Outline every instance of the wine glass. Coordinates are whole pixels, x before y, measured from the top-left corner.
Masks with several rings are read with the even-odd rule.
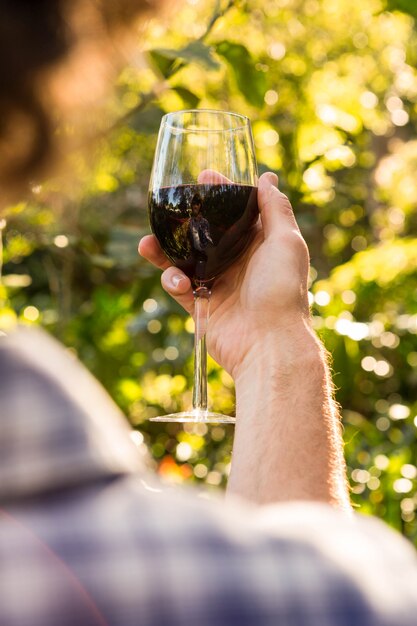
[[[216,278],[242,254],[252,239],[258,217],[257,192],[257,168],[250,122],[247,117],[235,113],[212,110],[186,110],[167,114],[162,118],[149,188],[149,216],[151,228],[166,256],[191,279],[195,300],[194,381],[192,410],[151,418],[155,421],[232,423],[236,418],[209,411],[207,407],[207,365],[206,332],[208,322],[210,294]]]

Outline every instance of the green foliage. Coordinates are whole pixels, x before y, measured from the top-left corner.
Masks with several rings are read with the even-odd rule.
[[[255,64],[247,48],[241,44],[228,41],[223,41],[216,44],[216,52],[227,61],[234,76],[238,90],[243,94],[248,103],[256,107],[262,107],[264,103],[264,99],[266,88],[266,83],[265,74],[255,68]]]
[[[361,512],[377,514],[417,543],[417,440],[417,239],[416,183],[417,147],[417,37],[411,15],[415,15],[414,1],[390,0],[388,7],[379,0],[363,3],[347,3],[343,0],[254,0],[239,7],[234,3],[185,3],[165,27],[151,20],[143,37],[150,65],[133,64],[122,71],[107,114],[113,120],[108,135],[87,152],[71,155],[67,178],[35,185],[30,200],[8,208],[1,228],[3,247],[3,280],[0,286],[0,325],[11,326],[17,318],[26,323],[40,324],[62,340],[95,373],[125,413],[133,427],[141,431],[157,472],[171,480],[202,482],[215,487],[224,485],[229,469],[233,427],[150,424],[148,417],[190,405],[192,324],[161,290],[158,273],[136,256],[137,239],[147,231],[147,187],[159,123],[163,113],[186,107],[219,108],[239,111],[251,117],[260,170],[273,169],[279,173],[281,187],[289,194],[311,253],[311,295],[314,325],[331,353],[338,400],[342,407],[348,471],[354,501]],[[209,391],[214,409],[228,413],[234,410],[233,383],[211,360],[209,364]]]
[[[155,65],[162,75],[162,76],[166,78],[170,76],[176,64],[177,56],[174,50],[168,50],[152,49],[149,54],[151,61],[153,61]]]
[[[189,90],[183,87],[179,86],[177,87],[173,87],[173,90],[180,96],[184,103],[187,108],[191,109],[195,109],[198,105],[200,98],[193,93]]]
[[[390,10],[396,10],[401,11],[407,13],[416,18],[417,16],[417,6],[414,0],[388,0],[387,7]]]
[[[219,64],[213,57],[211,48],[206,45],[202,42],[197,40],[180,49],[155,49],[150,52],[150,56],[154,60],[164,77],[167,78],[171,75],[174,67],[185,66],[183,64],[196,63],[208,70],[213,70],[218,69]]]
[[[141,110],[136,111],[130,118],[130,127],[142,134],[153,135],[158,132],[161,118],[164,114],[164,111],[158,106],[153,105]]]

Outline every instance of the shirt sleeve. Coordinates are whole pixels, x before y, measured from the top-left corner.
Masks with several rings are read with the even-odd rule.
[[[415,626],[417,622],[417,562],[415,550],[405,539],[378,520],[336,510],[329,505],[306,502],[279,504],[258,508],[241,502],[221,503],[206,502],[191,494],[162,492],[149,495],[155,497],[155,506],[147,504],[143,535],[149,538],[153,547],[149,571],[158,572],[158,585],[161,602],[154,610],[168,609],[171,625],[196,624],[200,626],[246,625],[257,626]],[[159,614],[160,624],[168,616]]]
[[[200,506],[192,505],[194,513],[186,512],[189,506],[184,504],[176,546],[182,545],[182,551],[174,548],[179,576],[178,581],[188,580],[184,590],[182,582],[175,584],[174,596],[183,598],[179,605],[204,607],[197,622],[202,625],[217,624],[307,626],[413,626],[417,625],[417,559],[415,550],[405,539],[377,519],[337,510],[328,505],[309,502],[285,503],[258,508],[241,502],[233,502],[210,508],[200,501]],[[169,545],[175,534],[175,522],[171,514],[167,540]],[[183,533],[187,538],[185,546],[181,539]],[[165,493],[166,504],[171,497]],[[183,562],[187,568],[181,572]],[[191,563],[195,568],[191,575]]]

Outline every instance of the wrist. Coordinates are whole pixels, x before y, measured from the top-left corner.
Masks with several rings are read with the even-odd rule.
[[[311,326],[309,319],[301,317],[285,325],[267,330],[261,328],[252,333],[250,347],[236,366],[232,374],[237,387],[252,382],[264,380],[267,372],[278,371],[287,372],[293,368],[298,368],[308,360],[317,360],[323,362],[324,348]]]
[[[262,342],[254,341],[239,368],[235,379],[236,397],[236,411],[239,421],[268,420],[275,422],[282,410],[277,412],[277,407],[286,405],[288,411],[292,412],[290,407],[302,397],[306,395],[320,406],[330,403],[329,375],[324,348],[307,321],[288,326],[285,330],[281,329],[264,334]],[[297,415],[301,414],[298,410]]]

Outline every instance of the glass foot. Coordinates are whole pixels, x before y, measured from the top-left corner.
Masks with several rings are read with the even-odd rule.
[[[235,423],[235,417],[225,415],[218,413],[208,411],[196,410],[198,409],[150,418],[150,421],[161,422],[183,422],[206,423]]]

